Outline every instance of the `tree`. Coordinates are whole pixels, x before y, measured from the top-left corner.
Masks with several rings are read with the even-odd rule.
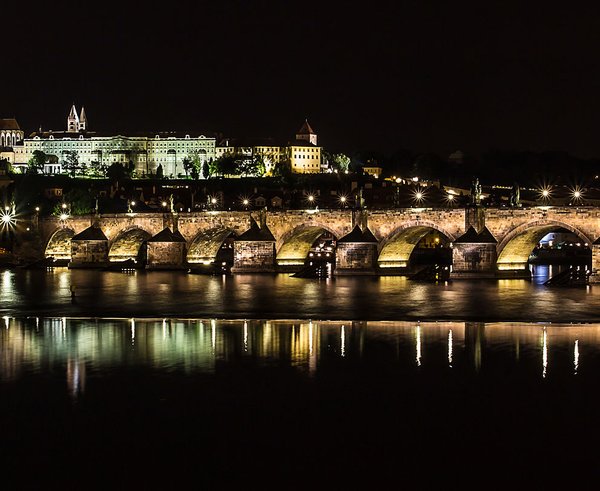
[[[47,160],[47,156],[43,151],[39,150],[35,150],[32,155],[32,156],[28,162],[27,172],[33,174],[43,173],[45,164]]]
[[[288,179],[292,177],[291,163],[289,158],[285,159],[279,161],[274,167],[272,172],[273,176],[277,177],[281,177],[285,179]]]
[[[97,177],[105,177],[106,175],[107,170],[107,166],[104,164],[99,160],[93,160],[90,164],[89,171],[90,169],[90,175]]]
[[[261,177],[265,175],[266,173],[266,169],[265,156],[261,154],[256,154],[253,159],[254,175]]]
[[[80,188],[74,188],[64,195],[64,201],[69,204],[71,215],[82,215],[91,213],[93,208],[92,203],[93,198],[89,190],[85,190]]]
[[[192,159],[185,157],[182,162],[186,175],[186,176],[190,174],[195,167],[194,163]]]
[[[71,177],[75,177],[76,174],[80,167],[78,153],[75,151],[64,151],[64,160],[63,167]]]
[[[208,162],[204,162],[203,166],[202,167],[202,174],[205,179],[209,179],[208,178],[210,175],[210,167]]]
[[[214,161],[215,169],[215,173],[222,176],[229,175],[237,175],[240,173],[239,170],[240,164],[238,160],[235,156],[231,155],[223,155]]]
[[[331,155],[332,164],[334,169],[336,169],[340,172],[346,172],[349,168],[351,160],[350,157],[342,153],[340,153]]]
[[[158,179],[162,179],[164,177],[164,173],[163,169],[162,164],[159,164],[156,170],[156,176]]]
[[[106,172],[106,176],[112,181],[117,181],[123,179],[127,177],[127,171],[119,162],[115,162],[109,166]]]

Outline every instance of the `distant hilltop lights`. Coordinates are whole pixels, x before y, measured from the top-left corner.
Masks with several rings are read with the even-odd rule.
[[[306,119],[292,140],[284,143],[278,143],[271,139],[226,139],[218,142],[215,137],[189,133],[163,132],[128,136],[111,134],[103,135],[90,130],[84,106],[79,112],[73,103],[68,114],[66,131],[39,130],[26,137],[15,119],[0,119],[0,159],[6,159],[16,172],[37,172],[47,174],[68,174],[75,176],[104,177],[110,167],[119,164],[133,177],[185,177],[191,174],[197,178],[205,178],[211,175],[227,175],[216,163],[227,160],[234,161],[237,168],[244,168],[244,163],[252,163],[237,175],[272,175],[285,166],[293,173],[322,173],[326,168],[322,160],[322,150],[317,143],[317,135]]]

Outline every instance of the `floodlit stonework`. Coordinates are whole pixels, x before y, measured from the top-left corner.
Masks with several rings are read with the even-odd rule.
[[[469,231],[466,226],[473,227],[473,211],[461,209],[403,209],[370,211],[366,219],[357,222],[357,214],[349,210],[305,211],[300,210],[280,211],[261,215],[257,213],[216,211],[172,214],[168,213],[128,214],[72,217],[64,221],[54,218],[41,219],[39,224],[40,254],[59,259],[71,258],[72,237],[88,228],[93,221],[107,238],[108,258],[114,260],[139,257],[139,247],[166,227],[174,227],[175,221],[185,245],[187,263],[208,262],[214,259],[224,241],[234,236],[234,264],[239,272],[248,269],[271,271],[280,267],[298,267],[304,264],[312,244],[324,233],[329,233],[338,240],[338,266],[343,270],[369,270],[374,259],[373,269],[382,272],[387,267],[391,271],[405,268],[418,241],[427,233],[436,230],[453,243],[453,277],[476,275],[513,277],[527,274],[527,260],[541,237],[551,230],[565,228],[577,234],[593,251],[593,269],[595,275],[600,269],[600,246],[592,243],[600,237],[600,208],[546,207],[514,210],[483,209],[475,222],[485,221],[484,229]],[[358,222],[364,232],[367,226],[375,241],[361,239],[343,240],[355,227]],[[261,226],[256,231],[256,220],[261,220]]]

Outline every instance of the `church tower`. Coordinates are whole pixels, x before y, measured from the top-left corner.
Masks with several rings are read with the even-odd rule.
[[[306,119],[302,126],[298,131],[296,135],[296,140],[302,140],[307,141],[313,145],[317,146],[317,134],[313,130]]]
[[[81,112],[79,117],[78,128],[79,131],[84,131],[84,133],[87,129],[87,118],[86,116],[84,107],[82,106]]]
[[[70,111],[69,115],[67,119],[67,132],[77,132],[79,129],[79,117],[78,117],[75,105],[73,104]]]

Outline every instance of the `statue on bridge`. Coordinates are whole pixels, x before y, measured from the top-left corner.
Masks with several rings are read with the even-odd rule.
[[[511,207],[521,207],[520,198],[520,188],[517,182],[515,182],[512,187],[511,192],[509,203]]]
[[[470,192],[471,204],[475,205],[479,205],[481,202],[482,188],[478,178],[475,178],[472,182]]]
[[[365,200],[363,196],[363,189],[361,186],[358,191],[358,193],[355,197],[355,207],[360,210],[364,209],[365,205]]]

